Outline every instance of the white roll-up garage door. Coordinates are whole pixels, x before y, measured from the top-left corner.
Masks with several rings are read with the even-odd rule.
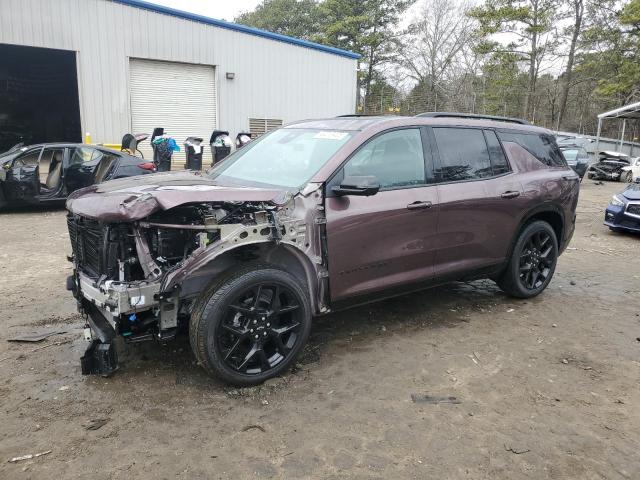
[[[211,166],[211,153],[208,143],[211,134],[217,127],[217,98],[214,66],[210,66],[137,59],[130,59],[130,82],[132,133],[146,133],[150,135],[155,127],[163,127],[166,133],[175,139],[182,151],[173,154],[172,169],[184,169],[185,157],[183,142],[188,136],[202,137],[205,148],[203,167]],[[140,149],[146,158],[151,160],[152,156],[150,138],[140,144]]]

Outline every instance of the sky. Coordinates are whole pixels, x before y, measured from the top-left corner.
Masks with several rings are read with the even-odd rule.
[[[153,3],[214,18],[232,21],[240,13],[253,10],[260,2],[260,0],[146,0]]]

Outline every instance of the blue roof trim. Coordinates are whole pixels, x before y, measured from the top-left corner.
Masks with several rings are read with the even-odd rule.
[[[111,0],[115,2],[176,17],[195,21],[206,24],[278,41],[337,55],[358,60],[362,55],[353,52],[292,37],[234,23],[216,19],[171,8],[141,0]]]

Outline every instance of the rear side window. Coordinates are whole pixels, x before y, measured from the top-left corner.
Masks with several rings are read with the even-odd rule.
[[[518,132],[502,131],[498,133],[499,138],[503,141],[516,143],[525,149],[534,156],[541,162],[549,166],[554,167],[566,166],[566,162],[562,154],[557,145],[553,136],[548,134],[534,134]]]
[[[437,181],[445,182],[480,179],[493,176],[489,153],[482,130],[465,128],[447,128],[433,128],[440,159],[440,164],[436,172]]]
[[[510,167],[495,132],[491,130],[485,130],[484,132],[487,143],[493,175],[495,176],[504,174],[510,172]]]

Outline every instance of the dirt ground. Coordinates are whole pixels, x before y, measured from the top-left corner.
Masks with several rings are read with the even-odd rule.
[[[308,348],[294,372],[258,388],[238,390],[208,378],[195,363],[185,336],[164,346],[154,343],[126,347],[121,353],[121,370],[110,378],[81,376],[78,360],[86,348],[81,329],[84,325],[64,284],[71,269],[65,258],[69,250],[63,209],[0,213],[0,479],[45,478],[202,478],[569,479],[640,479],[640,236],[612,233],[602,225],[603,211],[612,193],[621,190],[621,184],[584,182],[581,194],[576,234],[545,294],[531,301],[517,301],[503,296],[490,281],[454,284],[317,319]],[[36,344],[10,343],[6,339],[21,334],[55,330],[67,331]],[[12,457],[49,451],[39,458],[9,464]],[[436,403],[454,396],[456,402]]]

